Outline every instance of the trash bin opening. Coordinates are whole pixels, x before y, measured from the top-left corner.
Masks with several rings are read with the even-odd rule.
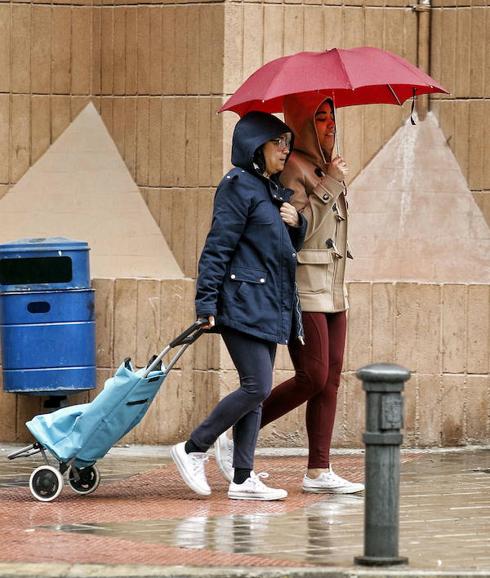
[[[51,283],[66,283],[72,281],[72,258],[65,256],[60,256],[56,257],[37,257],[0,259],[0,285],[20,285]]]
[[[28,311],[31,313],[46,313],[50,311],[51,307],[49,303],[44,301],[39,301],[35,302],[30,302],[27,306]]]

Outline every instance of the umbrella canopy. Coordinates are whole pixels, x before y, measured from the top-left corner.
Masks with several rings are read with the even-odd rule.
[[[283,111],[283,99],[285,95],[317,92],[323,99],[331,97],[337,107],[365,104],[401,104],[411,96],[438,92],[447,93],[445,89],[439,85],[427,74],[398,55],[377,48],[367,47],[360,47],[349,49],[335,49],[319,52],[302,52],[276,59],[264,65],[251,75],[224,104],[220,111],[232,110],[242,116],[248,112],[254,110],[274,113]]]

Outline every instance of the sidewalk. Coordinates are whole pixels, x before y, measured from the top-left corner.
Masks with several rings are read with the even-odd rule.
[[[29,476],[39,460],[32,458],[7,461],[5,456],[15,448],[0,445],[0,577],[44,576],[69,577],[95,576],[99,577],[187,576],[214,577],[237,576],[297,577],[330,576],[490,576],[490,449],[481,449],[447,452],[402,452],[400,555],[409,556],[409,566],[386,569],[370,569],[354,566],[352,557],[363,553],[363,497],[357,496],[307,495],[299,489],[306,459],[299,455],[259,454],[255,470],[271,472],[271,484],[288,489],[289,497],[283,502],[235,502],[226,497],[227,487],[211,457],[208,466],[208,478],[214,494],[208,498],[201,498],[186,488],[168,457],[168,448],[117,448],[99,463],[103,482],[94,494],[79,497],[66,486],[58,499],[51,503],[40,503],[32,497],[27,486]],[[359,454],[334,454],[333,464],[337,473],[359,481],[363,479],[363,456]]]

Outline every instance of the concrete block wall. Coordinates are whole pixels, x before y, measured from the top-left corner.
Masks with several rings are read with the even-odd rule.
[[[370,44],[398,52],[412,61],[416,62],[416,13],[399,2],[362,6],[357,2],[347,2],[342,5],[315,3],[238,2],[173,5],[105,6],[94,8],[96,20],[100,19],[104,44],[101,48],[101,97],[95,99],[103,118],[185,274],[194,277],[203,235],[197,231],[198,243],[193,242],[196,219],[202,229],[208,221],[214,188],[230,165],[231,134],[238,117],[232,113],[216,114],[222,102],[258,66],[268,60],[295,51]],[[364,167],[409,114],[409,108],[380,105],[339,111],[341,149],[349,160],[352,178]],[[122,51],[129,34],[134,35],[130,43],[135,60],[128,72],[128,46]],[[141,67],[141,81],[134,79],[133,64],[139,77]],[[178,26],[179,34],[165,27]],[[164,36],[160,43],[157,36],[161,29]]]
[[[223,139],[221,118],[216,113],[222,101],[224,7],[221,3],[169,3],[128,5],[124,3],[94,7],[94,21],[100,29],[100,86],[95,102],[128,167],[185,274],[191,277],[196,277],[196,263],[208,226],[212,200],[210,193],[223,174]]]
[[[411,283],[351,282],[349,286],[350,304],[346,354],[338,401],[337,421],[334,432],[334,447],[361,447],[364,418],[364,394],[354,372],[366,364],[385,361],[398,363],[413,371],[405,392],[405,445],[410,447],[445,446],[490,443],[490,385],[489,370],[490,316],[490,287],[486,285]],[[84,403],[93,398],[124,358],[130,356],[138,367],[144,366],[152,354],[158,351],[193,320],[192,302],[194,293],[193,280],[162,281],[147,279],[95,279],[97,337],[97,391],[71,396],[70,403]],[[124,439],[128,443],[170,443],[185,437],[219,399],[237,385],[237,374],[222,343],[217,335],[206,335],[196,342],[172,371],[144,421]],[[4,441],[27,441],[31,439],[23,423],[43,411],[40,397],[7,394],[0,389],[0,439]],[[303,406],[267,427],[260,435],[260,444],[265,445],[303,447],[307,444]],[[294,375],[287,349],[280,346],[276,360],[275,385]]]
[[[450,91],[450,95],[438,96],[433,99],[432,107],[467,180],[476,200],[490,224],[490,168],[488,162],[488,136],[490,132],[490,6],[482,0],[433,0],[431,44],[431,72]]]
[[[214,188],[229,164],[231,131],[237,118],[234,114],[215,115],[222,101],[261,63],[290,52],[367,44],[393,50],[416,62],[417,14],[403,0],[313,0],[198,2],[164,0],[157,2],[85,0],[21,3],[0,1],[0,197],[35,162],[90,99],[94,101],[153,214],[188,279],[175,283],[146,280],[94,280],[97,292],[99,386],[127,354],[143,365],[159,330],[156,318],[160,316],[161,341],[181,330],[192,317],[193,281],[198,257],[208,229]],[[489,442],[488,357],[488,286],[351,283],[351,308],[347,354],[334,441],[337,446],[360,447],[364,405],[363,394],[353,372],[370,361],[397,361],[415,371],[407,387],[407,444],[423,446]],[[450,97],[433,100],[433,107],[478,200],[485,210],[490,186],[486,181],[485,136],[488,131],[488,75],[478,73],[488,66],[488,6],[434,0],[431,73],[453,93]],[[183,436],[237,380],[218,337],[209,335],[199,341],[172,376],[144,423],[129,435],[128,441],[140,443],[169,443]],[[341,149],[350,163],[352,179],[370,160],[410,113],[408,104],[401,109],[386,105],[339,110]],[[24,440],[24,421],[40,411],[39,400],[0,393],[0,440]],[[305,445],[304,419],[298,410],[262,432],[262,443]],[[276,383],[292,373],[285,348],[278,353]],[[165,309],[171,320],[161,318]]]
[[[163,229],[170,222],[184,222],[178,229],[193,232],[196,205],[188,202],[193,195],[209,197],[209,190],[216,185],[229,163],[231,129],[238,118],[233,113],[215,114],[222,102],[254,68],[267,60],[297,50],[368,44],[393,50],[416,61],[416,14],[400,1],[325,3],[316,0],[304,2],[151,3],[117,2],[80,3],[45,3],[0,2],[0,135],[0,196],[28,170],[90,98],[94,100],[132,175],[142,189]],[[361,170],[404,120],[409,110],[388,106],[372,106],[339,111],[341,148],[351,165],[351,179]],[[192,241],[183,248],[181,234],[167,239],[185,273],[194,277],[200,246]],[[208,218],[199,209],[199,220]]]
[[[117,4],[81,2],[33,3],[0,2],[0,198],[47,149],[90,99],[95,103],[129,169],[149,203],[156,220],[163,223],[188,276],[195,276],[196,258],[209,224],[211,196],[209,187],[220,178],[222,170],[222,138],[219,118],[215,113],[221,101],[222,35],[222,10],[211,3],[177,5],[163,2],[156,5],[127,2]],[[190,279],[174,282],[143,279],[96,280],[97,318],[97,363],[99,388],[125,356],[131,356],[139,367],[144,364],[151,353],[192,322],[194,282]],[[217,382],[212,368],[218,368],[211,339],[195,345],[168,379],[163,406],[160,395],[141,427],[128,435],[127,442],[166,443],[182,438],[183,432],[199,421],[213,404]],[[43,410],[40,398],[0,393],[0,440],[23,441],[29,437],[23,423]],[[71,396],[70,403],[86,402],[94,393]],[[194,372],[195,363],[202,371]]]
[[[0,4],[0,198],[46,150],[85,105],[93,91],[93,58],[94,36],[92,7],[83,2],[53,2],[48,5],[42,2],[2,2]]]
[[[477,285],[416,283],[350,282],[349,287],[350,304],[346,353],[338,400],[338,409],[333,441],[334,447],[361,447],[364,423],[365,395],[355,373],[359,368],[371,363],[382,362],[397,363],[411,370],[412,376],[405,388],[405,445],[409,447],[431,447],[486,443],[490,442],[490,382],[489,373],[490,317],[490,288],[486,285]],[[307,443],[303,406],[266,427],[259,438],[262,445],[305,447]],[[275,385],[293,376],[292,367],[285,347],[280,346],[276,363]],[[236,378],[231,361],[222,346],[223,360],[222,395],[236,385]]]

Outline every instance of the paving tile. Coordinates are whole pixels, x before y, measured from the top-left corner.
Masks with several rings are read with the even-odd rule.
[[[34,500],[26,487],[30,473],[39,461],[32,458],[10,462],[0,459],[0,530],[4,547],[0,552],[0,562],[53,562],[150,564],[167,566],[304,568],[325,567],[352,568],[353,556],[362,554],[364,497],[304,494],[299,486],[306,458],[297,456],[282,457],[258,456],[256,470],[267,469],[271,474],[271,483],[289,490],[289,498],[282,502],[236,502],[226,499],[226,487],[212,459],[208,465],[208,478],[214,494],[209,498],[198,497],[185,487],[165,452],[118,448],[101,461],[102,484],[91,496],[73,495],[67,487],[55,502],[43,505]],[[447,453],[402,453],[400,525],[400,554],[409,556],[411,569],[483,571],[490,569],[490,452],[482,450]],[[363,456],[334,454],[335,471],[355,481],[363,479]],[[8,452],[0,445],[0,458]]]

